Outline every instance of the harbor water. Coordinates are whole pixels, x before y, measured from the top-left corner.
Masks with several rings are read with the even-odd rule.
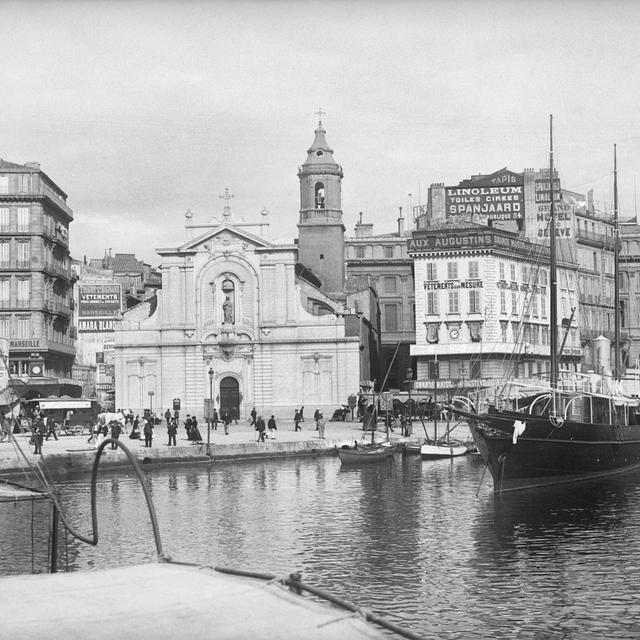
[[[635,638],[640,636],[640,473],[592,485],[509,495],[500,500],[494,497],[488,472],[478,492],[484,467],[479,455],[433,462],[398,455],[383,464],[346,468],[334,457],[270,460],[165,468],[145,474],[156,508],[165,552],[177,560],[233,567],[283,575],[300,570],[303,580],[371,610],[428,638],[529,638],[534,639]],[[98,492],[99,545],[93,548],[70,538],[60,544],[60,566],[72,572],[155,560],[154,539],[143,496],[134,474],[102,472]],[[48,510],[43,504],[0,504],[0,575],[46,570]],[[73,525],[85,534],[90,533],[89,482],[87,477],[61,482],[62,499]]]

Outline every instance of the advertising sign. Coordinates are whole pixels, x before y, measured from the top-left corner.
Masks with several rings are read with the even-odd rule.
[[[504,169],[493,174],[461,182],[457,187],[445,187],[445,204],[447,216],[464,215],[485,215],[487,220],[513,220],[523,218],[524,210],[524,183],[522,175]]]
[[[97,284],[93,285],[79,285],[79,299],[78,314],[80,318],[87,317],[115,317],[121,310],[121,286],[118,284]]]
[[[82,333],[103,332],[114,332],[114,319],[78,319],[78,332]]]

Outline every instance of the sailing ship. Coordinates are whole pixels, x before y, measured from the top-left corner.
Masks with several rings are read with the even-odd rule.
[[[560,370],[557,327],[557,263],[556,259],[553,182],[553,121],[550,117],[550,218],[549,222],[550,254],[550,374],[548,384],[532,388],[521,387],[519,396],[509,408],[490,406],[484,413],[457,406],[450,407],[454,413],[467,418],[475,442],[493,476],[494,489],[496,493],[587,480],[627,472],[640,466],[640,400],[637,390],[628,394],[621,379],[620,336],[620,305],[618,272],[619,246],[616,149],[614,145],[614,346],[615,362],[613,374],[609,378],[604,373],[587,376]]]

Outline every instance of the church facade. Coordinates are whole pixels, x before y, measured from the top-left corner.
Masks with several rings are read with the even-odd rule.
[[[370,352],[375,346],[366,312],[372,301],[362,292],[331,294],[344,280],[344,260],[325,260],[334,240],[324,249],[312,239],[321,225],[334,229],[342,224],[337,165],[319,124],[307,160],[298,173],[301,187],[300,244],[280,244],[270,238],[268,212],[263,210],[256,222],[247,222],[231,213],[229,192],[225,192],[226,203],[222,216],[198,225],[189,211],[185,216],[185,241],[177,246],[157,250],[161,258],[162,288],[156,296],[125,312],[115,339],[116,406],[140,412],[145,409],[161,412],[180,404],[180,415],[205,415],[205,400],[211,398],[218,411],[234,411],[245,420],[254,406],[259,414],[291,418],[296,407],[305,406],[309,416],[318,406],[329,419],[336,407],[360,389],[362,379],[368,377]],[[311,266],[302,265],[299,253],[313,251]],[[323,165],[316,162],[318,150],[330,161]],[[329,262],[336,262],[337,273],[330,270]]]

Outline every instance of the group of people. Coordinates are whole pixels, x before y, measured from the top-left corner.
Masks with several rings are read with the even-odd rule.
[[[254,407],[251,413],[251,425],[255,426],[255,429],[258,433],[257,442],[263,442],[267,439],[266,430],[268,429],[269,434],[268,437],[272,439],[276,438],[277,425],[274,415],[271,415],[266,424],[261,415],[258,415]]]

